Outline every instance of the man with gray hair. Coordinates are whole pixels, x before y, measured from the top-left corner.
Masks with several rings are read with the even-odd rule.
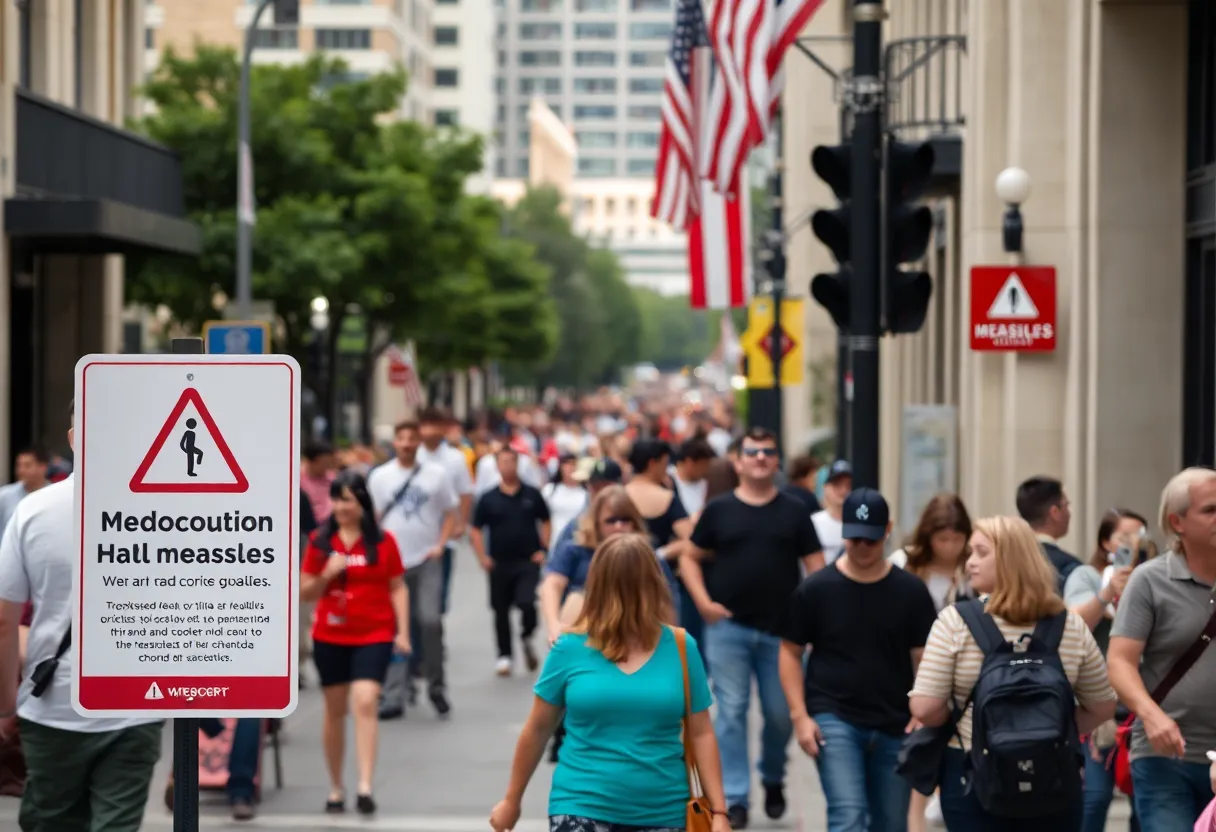
[[[1109,678],[1121,700],[1136,716],[1131,739],[1130,755],[1136,813],[1144,829],[1154,832],[1189,832],[1213,795],[1207,752],[1216,749],[1216,650],[1207,650],[1216,631],[1216,469],[1188,468],[1171,479],[1161,494],[1160,524],[1169,546],[1163,554],[1135,569],[1118,604],[1108,652]]]

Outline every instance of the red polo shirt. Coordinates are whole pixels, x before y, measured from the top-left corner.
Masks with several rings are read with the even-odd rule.
[[[347,565],[344,575],[332,580],[318,601],[314,615],[312,639],[327,643],[356,646],[394,641],[396,633],[396,621],[390,598],[390,581],[405,572],[396,542],[391,533],[383,532],[383,537],[377,548],[378,557],[374,566],[368,563],[362,537],[348,549],[336,533],[330,540],[327,549],[318,548],[317,535],[309,540],[301,570],[306,574],[321,575],[330,554],[337,553],[346,555]]]

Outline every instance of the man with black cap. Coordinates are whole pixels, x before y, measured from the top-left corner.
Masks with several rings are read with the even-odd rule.
[[[891,529],[888,504],[877,490],[861,487],[848,495],[842,506],[843,554],[832,564],[808,577],[793,595],[787,612],[779,673],[799,746],[816,761],[827,806],[828,829],[900,832],[906,828],[910,787],[895,770],[903,737],[913,726],[907,698],[930,630],[936,618],[936,607],[923,581],[886,561],[883,548]]]
[[[842,522],[843,503],[852,490],[852,470],[849,462],[838,458],[829,468],[823,490],[823,508],[812,515],[812,520],[818,538],[823,549],[825,563],[830,564],[840,555],[843,549]]]

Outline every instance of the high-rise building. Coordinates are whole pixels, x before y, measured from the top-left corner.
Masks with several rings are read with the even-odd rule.
[[[496,148],[493,140],[495,104],[495,33],[492,0],[434,0],[432,55],[434,70],[431,97],[434,122],[437,126],[457,126],[477,133],[485,137],[484,172],[469,182],[469,190],[476,192],[487,192],[495,170]]]

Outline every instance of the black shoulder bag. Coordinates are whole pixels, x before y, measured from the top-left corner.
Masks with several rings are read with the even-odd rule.
[[[46,692],[53,680],[61,659],[70,647],[72,642],[72,634],[70,626],[62,638],[54,656],[38,663],[30,675],[30,680],[32,684],[30,695],[39,699]]]

